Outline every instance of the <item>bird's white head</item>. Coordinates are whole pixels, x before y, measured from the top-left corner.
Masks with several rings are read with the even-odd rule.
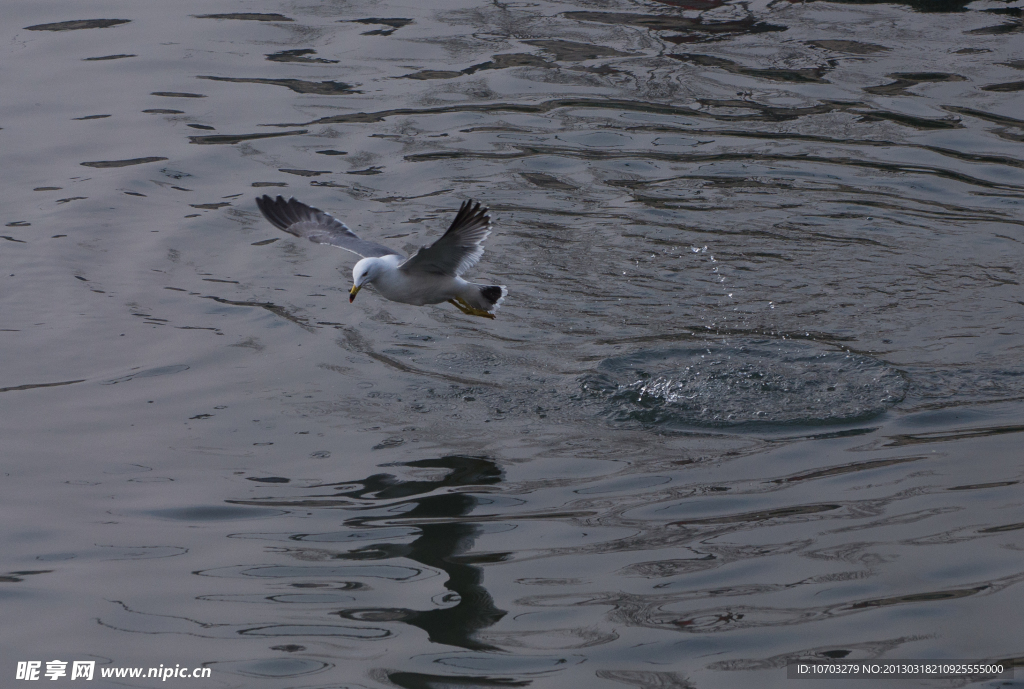
[[[382,267],[381,260],[376,257],[366,257],[357,262],[353,268],[353,285],[350,291],[350,303],[354,300],[356,295],[365,284],[372,282],[378,275]]]

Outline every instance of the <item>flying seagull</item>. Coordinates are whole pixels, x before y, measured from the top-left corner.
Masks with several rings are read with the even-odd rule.
[[[346,225],[325,212],[306,205],[295,199],[265,195],[255,200],[265,218],[278,228],[297,237],[304,237],[315,243],[333,245],[363,257],[353,267],[353,285],[350,291],[350,303],[365,285],[372,284],[383,297],[393,301],[415,305],[435,304],[448,301],[466,314],[493,319],[507,292],[506,286],[470,283],[459,277],[478,262],[484,251],[482,243],[490,233],[489,209],[471,200],[464,202],[444,235],[431,245],[422,247],[409,258],[383,245],[359,238]]]

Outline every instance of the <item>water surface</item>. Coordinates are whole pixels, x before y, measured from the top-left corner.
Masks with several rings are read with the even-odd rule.
[[[1019,2],[724,3],[719,0],[406,4],[383,2],[126,4],[99,0],[82,4],[9,2],[4,23],[0,265],[4,551],[0,593],[5,603],[4,673],[21,660],[97,660],[99,667],[210,666],[217,687],[787,687],[786,662],[803,658],[1000,660],[1021,665],[1024,385],[1022,29]],[[466,197],[489,204],[496,227],[473,277],[510,288],[496,321],[467,317],[448,306],[416,308],[384,301],[368,289],[349,306],[350,255],[283,235],[258,216],[254,195],[293,195],[344,220],[358,233],[406,252],[435,239]],[[152,680],[96,680],[96,686],[156,686]]]

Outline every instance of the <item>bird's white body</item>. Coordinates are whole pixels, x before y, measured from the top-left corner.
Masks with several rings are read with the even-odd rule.
[[[469,282],[457,276],[432,275],[429,282],[424,281],[417,276],[398,269],[405,259],[395,254],[381,257],[369,257],[361,259],[353,268],[353,286],[361,288],[368,284],[372,285],[380,295],[389,300],[419,306],[446,302],[459,297],[475,308],[486,310],[494,306],[480,300],[480,289],[485,286]]]

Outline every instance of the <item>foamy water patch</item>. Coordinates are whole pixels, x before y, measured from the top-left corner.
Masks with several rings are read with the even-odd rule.
[[[751,424],[817,425],[860,421],[881,414],[905,398],[907,381],[897,369],[873,357],[836,349],[818,343],[787,340],[738,340],[657,350],[647,350],[603,360],[595,372],[581,378],[582,390],[604,401],[604,416],[618,422],[639,422],[647,425],[724,427]]]

